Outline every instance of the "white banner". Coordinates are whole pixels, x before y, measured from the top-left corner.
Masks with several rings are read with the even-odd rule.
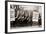
[[[34,21],[38,22],[39,14],[38,12],[33,12],[32,22],[33,21]]]

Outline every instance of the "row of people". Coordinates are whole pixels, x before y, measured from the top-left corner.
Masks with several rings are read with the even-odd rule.
[[[16,18],[15,21],[11,21],[11,27],[14,26],[12,27],[21,26],[30,26],[28,25],[32,26],[33,22],[31,17],[30,19],[24,18],[20,18],[22,19]],[[41,25],[41,17],[38,21],[38,25]]]

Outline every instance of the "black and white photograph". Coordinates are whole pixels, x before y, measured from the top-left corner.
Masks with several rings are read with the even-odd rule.
[[[44,4],[36,3],[29,3],[17,2],[7,2],[8,6],[7,4],[7,11],[8,15],[7,22],[7,26],[8,32],[22,32],[31,31],[35,31],[44,30]]]
[[[10,24],[11,28],[15,27],[19,27],[32,26],[39,26],[40,28],[41,24],[41,15],[39,11],[39,9],[42,7],[38,6],[34,6],[22,5],[10,5]]]

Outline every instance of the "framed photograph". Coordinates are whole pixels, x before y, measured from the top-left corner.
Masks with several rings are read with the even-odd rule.
[[[11,33],[12,32],[16,33],[20,32],[18,33],[27,32],[36,32],[45,31],[45,3],[39,2],[32,2],[20,1],[5,1],[5,33]]]

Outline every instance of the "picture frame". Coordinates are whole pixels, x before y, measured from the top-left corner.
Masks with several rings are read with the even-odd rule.
[[[27,2],[27,1],[5,1],[5,33],[25,33],[25,32],[42,32],[42,31],[45,31],[45,3],[42,3],[42,2]],[[16,31],[13,29],[13,30],[11,30],[12,28],[10,29],[10,27],[9,27],[10,25],[9,23],[10,23],[9,19],[11,18],[9,16],[10,16],[10,13],[9,13],[11,11],[9,9],[10,8],[10,5],[35,5],[38,6],[39,5],[39,6],[42,6],[42,11],[41,12],[42,12],[42,21],[44,21],[42,22],[42,27],[41,28],[36,28],[36,29],[38,29],[38,30],[35,30],[35,28],[30,30],[30,28],[29,29],[26,29],[26,28],[22,30],[22,29],[19,30],[19,29],[18,30],[16,29]],[[11,21],[15,19],[12,19]],[[43,22],[44,22],[44,23]],[[26,29],[26,30],[25,29]],[[11,30],[11,31],[10,30]],[[16,32],[17,31],[17,32]]]

